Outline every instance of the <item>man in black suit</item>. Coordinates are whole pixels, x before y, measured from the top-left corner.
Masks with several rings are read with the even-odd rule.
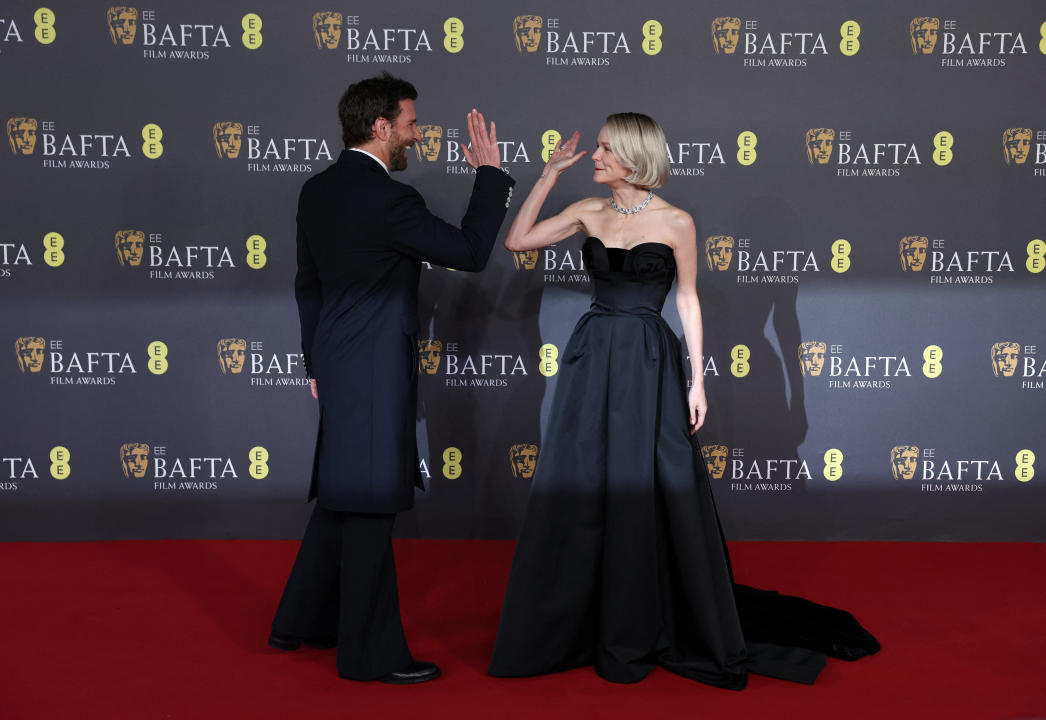
[[[412,507],[414,487],[421,487],[415,434],[418,358],[417,294],[422,260],[460,270],[477,271],[484,268],[509,204],[513,180],[501,170],[494,123],[488,133],[483,116],[474,109],[467,117],[471,149],[465,148],[466,161],[477,171],[472,194],[459,230],[431,214],[416,189],[391,179],[389,171],[405,169],[408,149],[420,140],[414,103],[418,93],[411,84],[386,74],[351,85],[338,104],[345,147],[336,163],[306,182],[298,199],[296,291],[305,365],[321,410],[309,500],[318,499],[274,620],[269,645],[289,651],[303,643],[316,647],[338,646],[337,671],[344,678],[404,684],[438,678],[438,666],[411,658],[401,624],[391,538],[395,514]]]

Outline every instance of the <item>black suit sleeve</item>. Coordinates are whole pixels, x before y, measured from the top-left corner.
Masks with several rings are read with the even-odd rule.
[[[390,241],[396,249],[419,260],[459,270],[474,271],[482,270],[488,259],[509,204],[510,190],[515,181],[500,169],[482,165],[478,170],[468,208],[458,229],[430,213],[421,195],[408,185],[398,185],[398,190],[386,210],[386,218],[390,233]]]
[[[298,308],[301,330],[301,340],[304,366],[307,374],[312,377],[310,358],[313,342],[322,304],[322,291],[318,271],[304,230],[303,217],[306,190],[304,187],[299,199],[296,242],[297,248],[297,270],[295,278],[295,295]]]

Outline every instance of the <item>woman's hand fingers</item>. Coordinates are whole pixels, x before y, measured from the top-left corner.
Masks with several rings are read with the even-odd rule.
[[[690,434],[693,435],[704,423],[707,412],[707,402],[703,390],[694,386],[688,395],[688,401],[690,412],[690,423],[691,427]]]

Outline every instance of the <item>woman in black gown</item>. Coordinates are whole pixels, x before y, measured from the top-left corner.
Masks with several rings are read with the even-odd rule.
[[[638,682],[657,665],[707,684],[743,689],[749,671],[811,683],[825,662],[823,651],[853,659],[879,647],[848,614],[795,598],[735,586],[703,462],[690,437],[703,423],[707,408],[701,371],[702,325],[696,286],[697,252],[695,224],[689,214],[652,194],[668,179],[666,140],[658,124],[646,115],[623,113],[609,116],[593,153],[594,181],[609,188],[612,197],[577,201],[555,217],[536,222],[541,208],[558,176],[587,153],[577,151],[579,133],[557,147],[516,217],[504,244],[513,252],[545,247],[584,231],[583,257],[593,282],[592,309],[580,319],[560,359],[560,376],[504,603],[490,674],[497,676],[531,676],[592,664],[600,676],[614,682]],[[693,385],[686,391],[679,341],[659,313],[675,277],[678,281],[676,300],[691,359]],[[739,602],[753,611],[751,624],[739,615]]]

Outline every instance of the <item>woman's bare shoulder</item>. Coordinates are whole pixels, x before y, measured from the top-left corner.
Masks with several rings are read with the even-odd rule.
[[[600,212],[607,204],[606,198],[591,197],[584,198],[573,203],[568,207],[577,213],[590,214]]]
[[[665,202],[663,207],[659,208],[659,219],[673,234],[688,231],[695,232],[695,224],[692,217],[689,213],[682,209]]]

